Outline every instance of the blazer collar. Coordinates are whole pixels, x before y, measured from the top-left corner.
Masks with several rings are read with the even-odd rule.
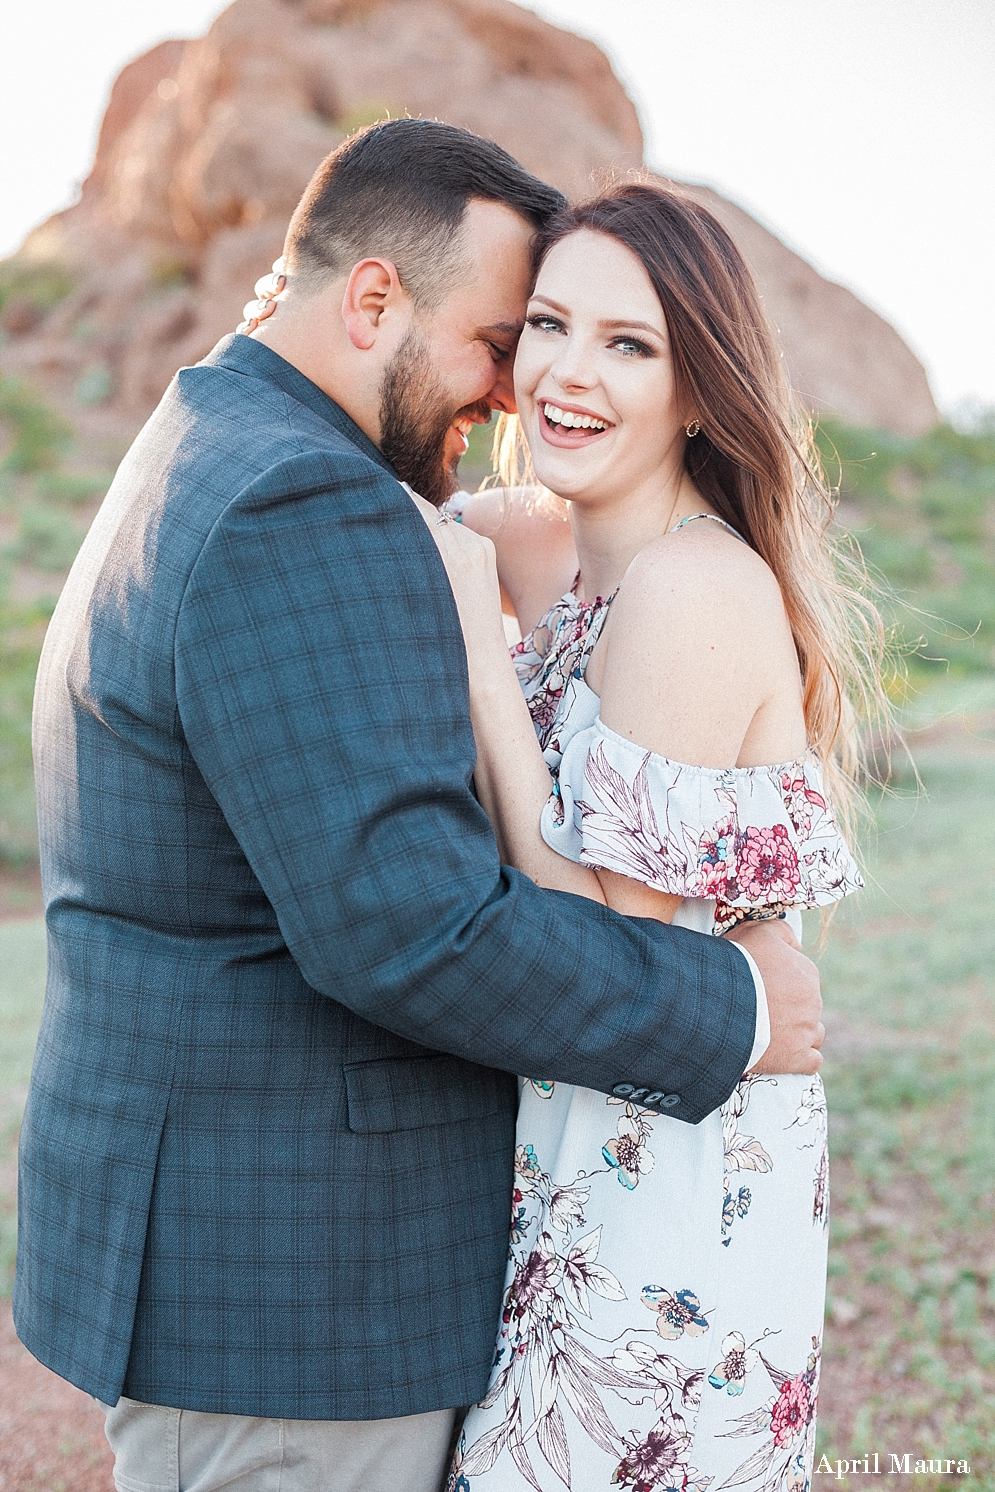
[[[231,334],[221,340],[207,357],[202,360],[203,365],[224,367],[235,372],[273,382],[289,396],[325,420],[398,481],[396,473],[381,452],[340,406],[296,368],[264,344],[245,335]]]

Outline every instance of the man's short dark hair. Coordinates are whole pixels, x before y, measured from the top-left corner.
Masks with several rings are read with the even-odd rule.
[[[348,139],[319,166],[291,219],[285,250],[287,271],[307,292],[343,275],[365,257],[383,257],[394,263],[404,289],[420,307],[436,305],[458,276],[461,258],[460,229],[470,200],[482,199],[505,204],[538,230],[566,202],[562,194],[526,171],[512,156],[493,142],[456,127],[430,120],[403,118],[375,124]]]

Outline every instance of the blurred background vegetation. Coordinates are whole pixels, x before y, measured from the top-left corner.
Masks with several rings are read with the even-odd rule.
[[[829,479],[840,488],[839,523],[856,537],[872,570],[880,573],[889,588],[888,619],[909,662],[913,698],[941,683],[995,672],[995,417],[967,434],[945,425],[915,440],[825,422],[818,434]],[[66,573],[111,477],[101,461],[95,470],[67,422],[20,380],[0,375],[0,866],[19,867],[35,859],[30,753],[30,706],[35,666],[45,628]],[[0,311],[12,301],[44,309],[65,290],[47,272],[28,285],[0,280]],[[474,486],[489,472],[490,429],[477,426],[462,472],[467,485]]]
[[[963,1457],[972,1463],[972,1477],[915,1477],[915,1488],[995,1487],[995,932],[989,901],[990,871],[973,874],[978,849],[995,835],[995,679],[981,672],[949,682],[932,699],[914,751],[922,786],[901,764],[888,794],[877,795],[865,890],[841,907],[821,962],[827,1026],[825,1081],[829,1100],[832,1204],[829,1290],[818,1449],[835,1461],[874,1451]],[[859,1476],[837,1484],[855,1487]]]
[[[107,471],[86,471],[70,425],[20,380],[0,374],[0,869],[17,870],[37,860],[30,748],[30,712],[36,666],[45,629],[68,570],[111,477]]]
[[[873,1451],[968,1457],[976,1471],[970,1478],[917,1477],[916,1491],[969,1485],[995,1492],[995,1076],[995,933],[985,888],[991,883],[987,852],[995,837],[995,415],[964,431],[945,425],[914,441],[826,421],[818,435],[829,479],[840,488],[839,519],[888,586],[887,616],[908,661],[909,683],[898,698],[919,777],[900,753],[887,791],[872,793],[875,827],[867,845],[868,889],[839,911],[823,956],[833,1177],[829,1304],[819,1445],[833,1460]],[[37,909],[30,731],[32,681],[44,631],[66,573],[123,450],[87,447],[27,384],[0,378],[0,881],[6,881],[6,911]],[[39,920],[0,926],[0,1266],[7,1289],[13,1261],[16,1139],[43,990],[44,940]],[[489,472],[489,430],[477,428],[462,473],[469,487]],[[5,289],[26,301],[60,293],[48,283]]]

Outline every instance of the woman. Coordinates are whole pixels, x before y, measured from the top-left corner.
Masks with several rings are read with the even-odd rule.
[[[703,208],[672,193],[632,183],[558,217],[539,244],[539,271],[516,361],[516,399],[538,481],[565,504],[513,491],[465,500],[462,529],[427,513],[449,571],[466,637],[479,792],[507,860],[542,884],[705,933],[722,934],[743,918],[780,917],[800,931],[800,908],[830,905],[861,884],[826,797],[826,777],[844,789],[852,752],[844,689],[860,672],[854,622],[863,617],[865,661],[876,643],[875,618],[837,578],[810,502],[820,494],[790,433],[776,350],[747,271],[724,230]],[[674,1489],[804,1487],[811,1473],[826,1264],[827,1190],[824,1095],[819,1078],[746,1075],[724,1108],[693,1128],[628,1101],[545,1081],[537,1072],[525,1080],[520,1111],[509,1269],[491,1390],[465,1423],[449,1485],[456,1489]],[[527,633],[509,660],[499,612],[499,580]]]

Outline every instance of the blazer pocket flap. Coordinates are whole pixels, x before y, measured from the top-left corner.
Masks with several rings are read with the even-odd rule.
[[[487,1117],[505,1112],[513,1116],[518,1087],[513,1076],[445,1054],[422,1057],[387,1058],[346,1064],[344,1069],[347,1097],[349,1130],[358,1133],[387,1133]]]

